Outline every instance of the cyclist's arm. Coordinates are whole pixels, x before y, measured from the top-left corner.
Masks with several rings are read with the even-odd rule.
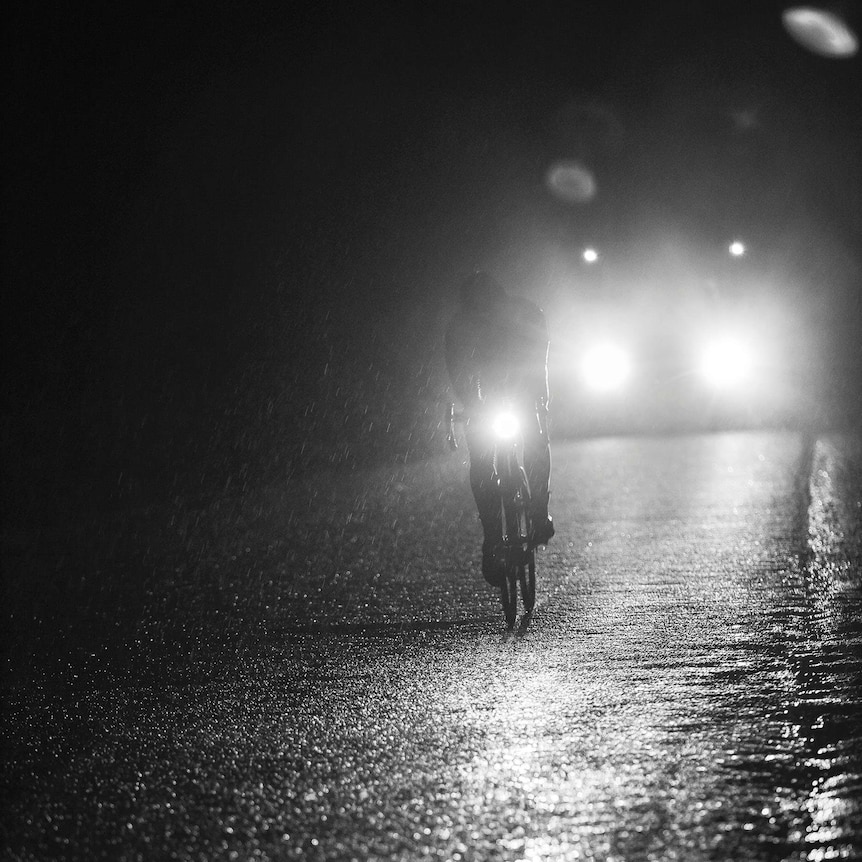
[[[546,342],[541,361],[542,368],[537,380],[537,385],[535,389],[537,403],[541,401],[545,409],[549,406],[551,398],[548,371],[548,365],[549,343]]]
[[[544,314],[536,308],[535,318],[531,321],[530,334],[531,338],[530,359],[530,374],[529,378],[530,394],[535,403],[543,402],[546,408],[550,402],[550,391],[548,373],[549,335],[547,324]]]
[[[473,351],[463,338],[459,338],[458,332],[451,331],[446,335],[445,348],[445,360],[452,385],[457,397],[468,410],[481,402],[480,376],[477,364],[473,359]]]

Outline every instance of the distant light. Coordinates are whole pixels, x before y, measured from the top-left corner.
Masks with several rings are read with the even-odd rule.
[[[549,189],[555,196],[568,203],[587,203],[595,197],[597,189],[595,180],[591,171],[579,162],[573,161],[561,161],[552,165],[546,175],[546,183]]]
[[[588,263],[595,263],[598,259],[599,256],[597,251],[593,248],[588,248],[583,251],[582,257],[584,261]]]
[[[584,358],[581,370],[585,381],[590,388],[603,391],[607,391],[619,388],[629,376],[631,369],[631,364],[628,354],[616,344],[606,343],[595,346],[587,352]]]
[[[736,257],[740,257],[744,255],[746,251],[745,245],[740,241],[733,241],[729,247],[729,251],[732,256]]]
[[[858,40],[856,35],[840,17],[833,13],[813,7],[794,7],[784,11],[782,18],[785,29],[804,48],[822,56],[831,57],[852,57],[858,52]]]

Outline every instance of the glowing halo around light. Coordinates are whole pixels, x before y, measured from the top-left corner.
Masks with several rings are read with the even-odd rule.
[[[580,204],[587,203],[595,197],[597,190],[595,179],[591,171],[579,162],[575,161],[560,161],[553,164],[548,170],[546,176],[546,183],[551,193],[565,202]]]
[[[787,8],[782,15],[784,27],[794,40],[808,50],[825,57],[838,57],[845,58],[854,56],[858,50],[858,39],[856,35],[842,19],[833,13],[813,7],[800,7]]]

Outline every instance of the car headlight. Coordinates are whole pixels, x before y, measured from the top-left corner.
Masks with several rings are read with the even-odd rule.
[[[736,386],[750,378],[753,366],[753,353],[748,343],[737,336],[725,336],[706,343],[701,354],[700,371],[705,380],[714,386],[721,388]]]
[[[585,383],[592,389],[603,391],[618,389],[624,384],[631,372],[631,361],[628,354],[618,345],[611,343],[604,343],[593,347],[584,355],[581,370]]]

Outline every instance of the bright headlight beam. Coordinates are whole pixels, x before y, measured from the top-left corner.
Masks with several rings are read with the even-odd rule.
[[[606,343],[591,348],[584,357],[581,370],[586,383],[590,388],[602,391],[607,391],[619,388],[627,379],[631,370],[631,364],[628,354],[616,344]]]

